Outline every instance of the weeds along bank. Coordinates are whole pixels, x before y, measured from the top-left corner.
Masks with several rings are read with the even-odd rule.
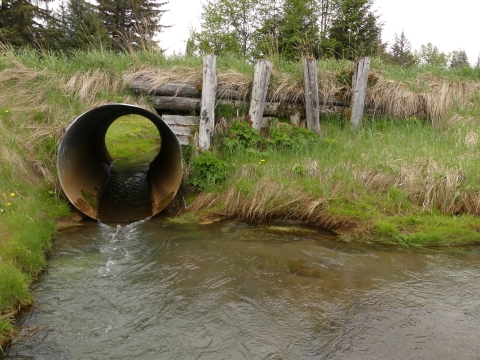
[[[370,114],[377,115],[376,120],[366,120],[360,131],[353,131],[342,114],[321,119],[322,138],[301,128],[293,128],[279,119],[264,137],[237,120],[237,112],[227,108],[217,109],[217,133],[213,150],[194,158],[191,149],[185,148],[187,163],[184,189],[177,197],[178,203],[187,204],[177,221],[189,221],[206,217],[225,217],[253,221],[280,219],[297,220],[335,230],[343,240],[376,241],[417,245],[441,245],[479,242],[480,183],[478,179],[479,72],[469,69],[450,71],[436,68],[404,70],[373,61],[372,71],[375,75],[369,94]],[[69,208],[59,188],[55,171],[56,147],[67,126],[82,112],[105,103],[122,102],[151,108],[146,100],[128,91],[125,80],[136,73],[155,74],[161,81],[194,79],[202,76],[202,59],[166,58],[153,51],[130,54],[115,54],[99,51],[73,53],[68,56],[4,48],[0,52],[0,312],[0,332],[5,340],[11,333],[11,319],[15,309],[30,302],[29,285],[45,265],[45,253],[49,250],[55,229],[55,219],[68,214]],[[272,94],[282,101],[293,101],[302,94],[302,64],[274,62]],[[346,62],[322,61],[318,63],[321,89],[326,94],[348,97],[348,77],[353,64]],[[217,59],[219,81],[248,88],[253,76],[253,66],[236,58]],[[418,93],[431,105],[428,113],[405,119],[417,107]],[[130,126],[140,142],[151,142],[151,135],[137,130],[138,124],[133,121],[124,131]],[[124,150],[123,141],[117,141],[119,153]]]

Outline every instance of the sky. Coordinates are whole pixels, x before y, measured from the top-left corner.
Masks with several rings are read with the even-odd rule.
[[[448,53],[454,50],[465,50],[470,63],[474,64],[480,52],[480,41],[476,33],[479,29],[480,0],[374,0],[374,7],[384,24],[382,35],[382,41],[392,43],[395,33],[399,34],[403,31],[412,44],[412,50],[419,50],[422,44],[432,43],[442,52]],[[180,54],[184,53],[186,42],[190,34],[189,27],[199,28],[202,0],[169,0],[168,4],[163,7],[168,10],[163,16],[162,21],[163,25],[174,25],[160,34],[160,45],[165,49],[168,56],[175,53]]]

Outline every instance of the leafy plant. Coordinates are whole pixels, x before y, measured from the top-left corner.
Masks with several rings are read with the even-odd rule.
[[[225,161],[217,157],[210,151],[204,151],[192,161],[191,165],[193,169],[193,173],[189,181],[194,188],[202,190],[212,185],[217,185],[223,182],[228,176],[231,170],[229,164]]]
[[[275,145],[283,147],[292,147],[299,144],[306,142],[314,141],[318,141],[320,139],[316,133],[305,128],[291,125],[291,124],[280,123],[275,127],[271,127],[269,133],[269,138],[268,142]]]
[[[221,118],[223,117],[229,119],[234,118],[245,113],[245,108],[241,108],[239,109],[227,104],[217,104],[215,110],[216,119],[217,118]]]
[[[265,143],[265,139],[261,136],[259,131],[252,128],[249,125],[245,120],[240,122],[234,122],[231,127],[229,135],[223,140],[223,144],[227,149],[232,150],[239,148],[245,149],[248,148],[255,148],[259,147]]]

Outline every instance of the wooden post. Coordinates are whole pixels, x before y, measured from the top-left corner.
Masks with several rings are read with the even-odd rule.
[[[305,101],[306,112],[307,128],[312,131],[316,132],[318,134],[320,133],[319,112],[319,105],[318,82],[318,72],[317,67],[316,60],[311,58],[303,58],[304,83],[304,87]]]
[[[296,126],[300,126],[301,115],[300,111],[293,112],[295,113],[290,114],[290,121],[292,125]]]
[[[200,150],[207,150],[210,148],[214,130],[214,113],[217,83],[216,66],[216,57],[213,55],[205,55],[203,61],[203,80],[202,89],[201,106],[199,127],[198,144]]]
[[[366,57],[364,58],[360,58],[355,67],[352,82],[351,114],[350,121],[354,127],[359,127],[362,121],[364,107],[367,89],[369,71],[370,67],[370,58]]]
[[[272,64],[269,60],[260,59],[255,66],[253,86],[252,90],[250,106],[249,111],[249,117],[252,124],[252,128],[260,130],[263,122],[262,119],[265,105],[266,97],[268,89],[269,81],[272,69]]]

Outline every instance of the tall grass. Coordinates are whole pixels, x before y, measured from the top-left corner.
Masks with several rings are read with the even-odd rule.
[[[453,129],[439,129],[417,119],[392,121],[385,119],[365,122],[360,130],[355,130],[335,118],[322,122],[323,140],[296,143],[294,146],[260,149],[239,148],[236,152],[223,152],[223,157],[232,163],[233,173],[221,188],[214,187],[194,200],[188,209],[194,213],[212,207],[218,214],[249,220],[265,221],[277,218],[295,219],[337,230],[345,240],[381,241],[423,246],[459,243],[474,243],[480,241],[480,183],[478,179],[479,158],[475,156],[480,146],[476,135],[480,129],[477,122],[464,123]]]

